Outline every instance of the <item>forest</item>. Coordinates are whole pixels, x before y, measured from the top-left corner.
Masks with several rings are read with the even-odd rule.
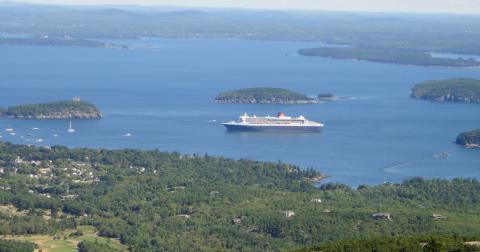
[[[324,57],[338,59],[348,59],[361,60],[384,63],[389,63],[405,65],[425,66],[444,67],[471,67],[480,66],[480,62],[473,59],[469,60],[461,59],[449,59],[432,57],[428,52],[415,50],[391,48],[371,48],[349,47],[318,47],[320,48],[303,49],[299,50],[299,55]]]
[[[298,252],[349,252],[353,251],[358,252],[388,251],[423,252],[435,252],[439,251],[452,252],[465,252],[470,251],[472,252],[480,250],[480,237],[467,237],[449,236],[431,235],[429,236],[411,236],[389,237],[377,237],[368,239],[354,240],[343,240],[324,244],[318,247],[306,248],[295,251]]]
[[[453,102],[480,103],[480,80],[475,79],[461,78],[454,78],[452,79],[440,80],[436,80],[428,81],[417,84],[412,88],[411,93],[411,98],[421,99],[440,102],[447,102],[445,101]]]
[[[42,234],[53,237],[66,230],[75,230],[83,226],[92,226],[100,237],[117,239],[132,251],[210,251],[214,250],[235,251],[268,251],[289,250],[313,247],[341,240],[364,239],[381,236],[392,237],[429,234],[464,237],[480,235],[480,182],[474,179],[460,179],[446,180],[414,178],[395,184],[388,183],[375,186],[363,185],[355,189],[345,185],[332,183],[311,184],[312,178],[322,175],[317,171],[287,164],[232,159],[202,155],[185,155],[175,152],[149,151],[128,149],[114,150],[78,148],[72,149],[63,146],[41,147],[18,145],[0,142],[0,207],[16,210],[0,212],[0,235]],[[102,246],[89,244],[85,247]],[[377,218],[384,215],[389,218]]]
[[[7,2],[0,5],[0,32],[12,34],[30,34],[36,36],[48,34],[50,38],[62,38],[66,35],[73,38],[94,39],[127,39],[145,37],[213,39],[226,38],[280,41],[308,41],[329,44],[354,46],[364,48],[383,48],[416,50],[424,52],[442,52],[480,55],[480,50],[477,43],[480,39],[480,17],[473,15],[421,14],[389,13],[371,13],[296,11],[279,11],[228,9],[175,8],[144,6],[105,6],[95,7],[16,4]]]
[[[260,88],[247,88],[226,92],[221,93],[215,98],[215,102],[220,103],[312,103],[316,101],[314,99],[307,96],[290,90],[279,88],[262,87]]]
[[[457,138],[456,141],[457,144],[467,146],[476,147],[480,146],[480,129],[476,129],[471,131],[460,133]]]
[[[65,101],[44,103],[12,106],[6,109],[1,110],[3,116],[15,119],[70,119],[92,119],[101,118],[102,115],[99,109],[94,105],[88,102],[77,100],[69,100]]]

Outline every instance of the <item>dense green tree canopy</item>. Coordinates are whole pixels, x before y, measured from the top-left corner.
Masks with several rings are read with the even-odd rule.
[[[0,215],[0,235],[9,234],[53,233],[57,230],[74,229],[78,225],[94,225],[100,236],[116,238],[135,251],[178,250],[274,251],[319,245],[325,242],[347,239],[356,239],[382,235],[396,236],[432,233],[448,235],[480,235],[480,182],[473,179],[435,180],[411,179],[399,184],[384,184],[376,186],[360,186],[357,190],[341,184],[325,184],[315,187],[308,181],[321,174],[311,169],[302,169],[293,165],[245,160],[235,160],[205,155],[186,155],[157,151],[88,149],[84,148],[70,149],[60,146],[47,148],[0,143],[0,166],[3,170],[0,182],[0,205],[12,205],[26,214],[12,218],[7,214]],[[378,220],[371,215],[378,212],[390,214],[392,221]],[[48,222],[43,216],[47,210],[55,218]],[[431,218],[434,213],[447,217],[439,219]]]

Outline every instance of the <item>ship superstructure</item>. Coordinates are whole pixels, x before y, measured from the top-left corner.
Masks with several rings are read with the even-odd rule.
[[[280,112],[275,116],[258,117],[254,115],[250,116],[246,113],[238,118],[240,120],[227,122],[222,124],[230,131],[264,131],[287,132],[320,132],[324,126],[322,123],[307,120],[304,116],[293,117],[287,116],[282,112]]]

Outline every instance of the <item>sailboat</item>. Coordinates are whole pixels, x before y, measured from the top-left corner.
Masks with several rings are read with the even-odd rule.
[[[70,133],[74,133],[75,131],[76,130],[72,128],[72,122],[70,119],[69,124],[68,132]]]

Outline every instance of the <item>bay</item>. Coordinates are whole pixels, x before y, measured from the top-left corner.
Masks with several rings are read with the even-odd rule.
[[[74,147],[155,149],[270,161],[293,163],[305,168],[312,167],[331,176],[327,181],[340,182],[355,186],[362,184],[378,184],[384,181],[397,182],[416,176],[431,178],[480,177],[480,150],[463,148],[453,144],[459,132],[480,127],[479,105],[419,101],[409,98],[410,89],[416,83],[427,80],[460,77],[480,78],[480,68],[460,69],[417,67],[346,60],[338,60],[301,56],[296,53],[298,49],[320,46],[316,43],[232,40],[188,40],[147,38],[143,40],[114,41],[119,44],[151,45],[147,47],[127,50],[100,48],[18,46],[0,46],[0,77],[0,106],[61,100],[78,96],[99,106],[104,114],[104,119],[91,121],[73,120],[74,134],[67,134],[68,121],[49,121],[0,119],[0,132],[3,141],[41,145],[63,145]],[[220,123],[234,119],[245,112],[258,115],[275,115],[280,110],[289,115],[303,115],[308,119],[323,122],[326,126],[322,134],[234,133],[227,133]],[[213,99],[220,92],[237,88],[267,86],[287,88],[312,96],[321,93],[333,93],[341,99],[323,104],[304,105],[214,104]],[[16,136],[9,135],[3,128],[14,128]],[[448,156],[436,155],[446,151]],[[40,137],[44,142],[33,142]]]

